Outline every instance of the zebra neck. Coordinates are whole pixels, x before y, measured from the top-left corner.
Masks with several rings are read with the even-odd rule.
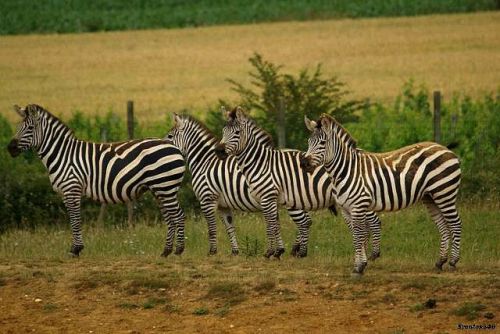
[[[193,137],[185,156],[189,168],[193,174],[196,173],[205,171],[208,167],[211,162],[218,160],[218,159],[215,153],[215,147],[217,143],[216,139],[210,138],[205,138],[201,137]]]
[[[36,152],[44,164],[47,166],[48,163],[61,155],[63,155],[67,157],[69,153],[68,150],[72,145],[77,140],[71,130],[61,123],[49,123],[45,125],[44,124],[45,128],[41,142],[38,148],[36,148]]]
[[[353,172],[359,169],[359,165],[362,160],[361,152],[355,149],[352,149],[344,146],[340,146],[334,151],[334,155],[333,159],[329,162],[325,163],[325,168],[331,176],[334,181],[334,185],[338,185],[344,182],[345,180],[353,177]]]
[[[249,181],[255,177],[263,174],[267,171],[269,167],[270,161],[273,155],[274,149],[263,143],[258,142],[254,137],[251,137],[244,150],[236,156],[237,161],[241,169]]]

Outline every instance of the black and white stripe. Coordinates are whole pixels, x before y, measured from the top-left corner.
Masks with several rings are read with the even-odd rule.
[[[223,137],[221,145],[227,154],[235,156],[250,185],[250,190],[252,194],[260,203],[266,221],[268,225],[268,254],[282,251],[283,245],[279,230],[277,205],[282,204],[291,209],[298,209],[308,211],[323,209],[335,205],[335,195],[332,183],[324,168],[319,167],[310,174],[305,171],[300,165],[301,152],[296,150],[278,150],[273,147],[270,135],[260,128],[237,107],[233,111],[226,113],[228,121],[223,131]],[[377,216],[372,212],[372,217],[375,239],[379,243],[380,237],[380,222]],[[378,243],[374,250],[379,255]]]
[[[459,159],[452,151],[436,143],[424,142],[408,146],[395,151],[383,153],[370,153],[357,148],[355,140],[351,136],[336,120],[327,115],[323,115],[318,122],[305,119],[307,128],[312,132],[309,142],[309,148],[301,164],[311,171],[323,164],[331,176],[337,193],[337,201],[342,207],[345,216],[352,221],[355,252],[355,264],[354,273],[361,274],[366,266],[367,211],[394,211],[403,209],[422,199],[438,228],[441,237],[439,261],[435,264],[440,270],[448,258],[449,241],[451,237],[451,256],[450,265],[454,268],[459,259],[461,232],[461,221],[456,208],[456,201],[461,175]]]
[[[232,157],[222,160],[217,157],[215,151],[218,140],[203,124],[188,116],[181,116],[174,114],[174,126],[165,138],[178,147],[184,156],[192,174],[192,184],[194,192],[200,202],[202,211],[208,223],[209,245],[209,254],[215,254],[217,250],[216,239],[216,209],[220,211],[231,242],[232,254],[238,254],[239,250],[233,223],[232,210],[251,212],[261,211],[260,203],[250,192],[249,186],[244,175],[239,168],[236,159]],[[292,254],[299,256],[305,256],[307,252],[308,231],[310,224],[309,214],[300,209],[290,208],[288,212],[296,224],[299,230],[296,241],[292,249]]]
[[[14,107],[23,119],[14,138],[8,146],[11,156],[16,156],[22,151],[34,149],[47,169],[53,189],[62,195],[70,218],[73,237],[71,253],[78,256],[84,245],[81,230],[81,216],[80,211],[81,197],[86,196],[103,203],[119,203],[131,201],[147,190],[151,191],[159,202],[163,219],[169,226],[163,255],[165,256],[172,252],[176,229],[178,233],[176,253],[181,254],[184,248],[184,214],[178,203],[177,194],[182,181],[185,169],[183,157],[176,147],[161,139],[133,140],[121,143],[95,143],[78,140],[67,126],[40,106],[30,104],[24,108]]]

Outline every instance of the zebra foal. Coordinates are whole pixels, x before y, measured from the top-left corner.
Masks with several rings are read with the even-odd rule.
[[[454,269],[460,257],[461,221],[456,208],[456,200],[460,182],[461,173],[459,160],[455,154],[447,148],[436,143],[424,142],[404,147],[397,150],[383,153],[370,153],[358,148],[353,137],[331,116],[325,114],[316,122],[305,117],[306,128],[312,133],[308,141],[308,150],[302,159],[301,164],[307,171],[312,171],[322,164],[332,178],[337,194],[337,201],[342,208],[343,214],[352,221],[353,240],[355,251],[355,259],[354,274],[362,274],[367,262],[365,248],[368,234],[366,224],[368,211],[396,211],[407,207],[422,199],[437,227],[441,237],[439,258],[435,265],[440,270],[448,258],[449,243],[451,237],[451,259],[449,263]]]
[[[251,212],[262,211],[259,201],[252,196],[245,176],[239,168],[236,159],[232,157],[222,160],[216,156],[216,147],[219,141],[205,126],[193,118],[188,116],[174,114],[174,126],[164,139],[171,141],[182,153],[192,174],[192,186],[208,225],[209,243],[209,255],[217,253],[216,234],[216,210],[220,210],[231,244],[232,254],[237,255],[239,251],[233,221],[232,210]],[[307,252],[308,229],[310,224],[310,219],[307,213],[302,210],[289,209],[289,213],[299,229],[299,233],[292,249],[292,254],[299,257],[306,256]]]
[[[168,227],[165,247],[162,255],[166,256],[172,252],[176,229],[177,234],[176,254],[182,253],[184,246],[184,214],[177,201],[177,193],[181,184],[185,170],[183,157],[177,148],[163,140],[157,139],[133,140],[120,143],[95,143],[78,140],[66,125],[46,110],[34,103],[22,108],[14,106],[15,111],[22,117],[22,121],[18,126],[16,134],[9,144],[8,149],[12,157],[16,157],[22,152],[31,149],[35,151],[48,171],[51,184],[54,190],[62,195],[70,220],[73,238],[70,253],[78,257],[84,246],[81,230],[81,197],[86,196],[103,203],[121,203],[131,201],[149,189],[158,200],[163,218]]]

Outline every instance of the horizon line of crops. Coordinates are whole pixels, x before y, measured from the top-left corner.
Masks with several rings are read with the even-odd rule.
[[[309,0],[284,1],[278,0],[257,1],[243,0],[237,1],[211,0],[185,1],[137,0],[124,2],[119,0],[96,1],[74,0],[70,1],[58,0],[51,1],[5,0],[0,2],[0,35],[9,35],[39,33],[71,33],[162,28],[178,28],[233,24],[243,24],[265,22],[317,20],[346,18],[412,16],[420,15],[500,10],[500,2],[495,0],[424,0],[420,1],[404,0],[383,0],[367,2],[363,0]]]

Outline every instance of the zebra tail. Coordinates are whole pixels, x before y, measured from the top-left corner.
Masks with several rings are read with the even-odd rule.
[[[336,216],[338,215],[337,208],[336,210],[336,205],[334,204],[332,205],[328,208],[331,213]]]

